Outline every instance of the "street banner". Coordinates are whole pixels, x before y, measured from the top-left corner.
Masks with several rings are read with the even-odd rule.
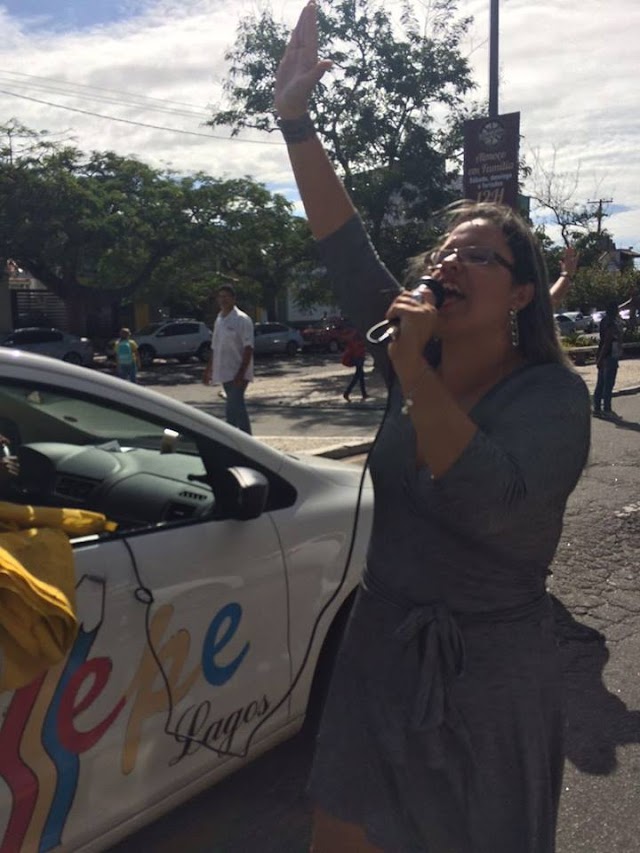
[[[463,180],[464,198],[481,202],[498,202],[518,209],[519,127],[521,114],[518,112],[466,121],[464,125],[464,169]]]

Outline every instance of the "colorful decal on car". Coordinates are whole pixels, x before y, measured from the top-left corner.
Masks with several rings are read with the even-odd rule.
[[[246,641],[236,656],[222,664],[219,657],[240,628],[243,607],[235,601],[223,605],[214,615],[204,637],[199,663],[191,671],[184,673],[191,642],[190,632],[181,627],[164,639],[175,609],[169,603],[159,607],[148,622],[148,633],[134,677],[124,693],[91,729],[80,730],[73,720],[93,705],[106,688],[115,663],[106,656],[89,656],[99,634],[103,617],[89,631],[83,623],[67,660],[12,695],[0,729],[0,774],[11,794],[11,806],[0,847],[0,853],[44,853],[59,846],[76,795],[83,754],[93,748],[129,706],[121,757],[121,772],[126,775],[134,772],[146,721],[160,713],[168,713],[163,731],[174,738],[180,749],[167,763],[171,767],[204,746],[221,755],[232,754],[234,736],[242,725],[247,725],[266,713],[270,703],[265,695],[225,715],[216,716],[214,700],[208,699],[183,710],[172,731],[172,711],[201,677],[215,689],[230,681],[247,657],[251,645]]]

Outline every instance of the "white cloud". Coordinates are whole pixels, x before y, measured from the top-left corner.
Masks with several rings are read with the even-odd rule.
[[[19,89],[24,95],[110,115],[210,135],[206,138],[135,127],[69,112],[0,94],[0,107],[5,117],[15,116],[29,126],[57,131],[71,128],[79,146],[87,150],[109,148],[185,172],[199,169],[223,176],[252,175],[262,181],[287,188],[287,197],[295,197],[284,147],[210,138],[226,135],[221,128],[213,131],[202,126],[211,104],[219,101],[226,68],[224,53],[232,45],[240,16],[259,7],[253,0],[150,0],[138,15],[114,24],[76,32],[25,31],[19,23],[0,11],[3,40],[0,50],[0,89],[18,90],[8,82],[7,70],[178,102],[194,114],[186,116],[88,100],[85,94],[74,99],[47,90]],[[640,30],[640,4],[635,0],[563,0],[562,5],[555,0],[502,0],[500,46],[500,112],[520,111],[524,154],[536,149],[548,161],[555,148],[559,170],[581,173],[576,202],[596,197],[611,198],[628,209],[606,220],[619,243],[640,245],[640,155],[637,147],[640,88],[637,84],[637,34]],[[460,0],[460,14],[474,14],[475,21],[465,44],[479,87],[473,98],[488,96],[488,0]],[[275,13],[293,24],[303,0],[275,0]],[[247,134],[245,138],[277,140],[263,135]],[[399,0],[386,0],[386,6],[399,5]],[[416,0],[418,12],[427,4]]]

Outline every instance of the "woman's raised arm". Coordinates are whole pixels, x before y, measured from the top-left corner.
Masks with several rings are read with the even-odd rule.
[[[319,240],[335,232],[354,215],[355,209],[313,129],[307,110],[309,97],[314,87],[332,64],[330,60],[318,60],[318,35],[316,5],[310,1],[304,8],[293,32],[277,73],[275,92],[275,105],[280,118],[280,125],[287,144],[292,167],[313,235]]]

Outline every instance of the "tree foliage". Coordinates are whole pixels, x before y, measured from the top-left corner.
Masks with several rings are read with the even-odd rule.
[[[333,59],[334,67],[318,87],[310,107],[318,132],[369,228],[372,239],[387,262],[397,272],[405,257],[423,247],[427,233],[424,225],[430,213],[452,199],[451,178],[446,159],[459,147],[459,135],[450,133],[463,107],[463,97],[473,86],[467,61],[459,50],[470,20],[457,18],[455,0],[432,0],[426,26],[418,22],[409,3],[403,4],[400,21],[394,21],[388,7],[376,0],[333,0],[319,7],[319,26],[322,54]],[[276,21],[269,7],[240,21],[236,43],[226,56],[231,68],[225,86],[230,108],[215,111],[209,123],[214,126],[230,125],[236,135],[242,128],[277,129],[272,97],[275,74],[288,37],[287,28]],[[404,228],[400,259],[396,240]]]
[[[67,303],[72,326],[80,332],[88,312],[101,306],[117,304],[136,295],[171,304],[202,308],[216,284],[229,277],[239,282],[241,292],[273,313],[277,293],[286,285],[290,274],[308,255],[308,238],[288,201],[250,179],[222,180],[202,173],[185,177],[156,170],[136,159],[120,157],[112,152],[94,152],[88,155],[70,145],[52,143],[47,137],[12,124],[1,130],[5,143],[0,148],[0,257],[13,259]]]

